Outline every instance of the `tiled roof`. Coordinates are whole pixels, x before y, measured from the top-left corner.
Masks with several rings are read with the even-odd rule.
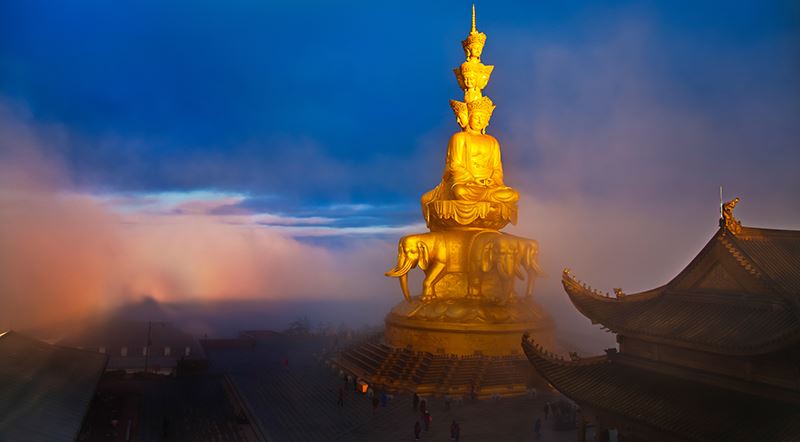
[[[566,292],[577,309],[594,323],[599,323],[615,333],[642,337],[713,353],[746,355],[772,352],[800,340],[800,232],[749,228],[744,228],[738,236],[721,229],[692,263],[671,282],[664,286],[643,293],[613,297],[601,293],[581,283],[565,269],[562,282]],[[732,257],[727,259],[735,266],[739,266],[759,284],[769,288],[768,295],[750,293],[745,289],[734,285],[726,293],[682,287],[681,279],[692,273],[695,268],[714,262],[715,255],[710,251],[715,248]]]
[[[75,440],[106,364],[107,358],[104,354],[50,345],[14,332],[8,332],[0,337],[0,440],[7,441],[70,441]]]
[[[615,362],[613,357],[606,356],[576,361],[565,361],[554,357],[532,341],[523,338],[522,346],[531,363],[543,377],[562,393],[582,406],[623,417],[632,423],[662,435],[664,440],[716,441],[751,441],[758,440],[785,441],[796,440],[800,431],[800,405],[761,398],[675,378]]]
[[[800,298],[800,231],[764,229],[744,227],[738,235],[730,235],[731,242],[744,253],[749,260],[785,293]]]
[[[605,297],[580,284],[573,276],[564,273],[562,282],[571,300],[578,310],[596,323],[600,323],[617,334],[643,336],[670,342],[674,344],[706,351],[724,354],[758,354],[774,351],[800,339],[800,319],[790,306],[773,303],[715,303],[699,296],[662,292],[655,296],[628,295],[623,298]]]

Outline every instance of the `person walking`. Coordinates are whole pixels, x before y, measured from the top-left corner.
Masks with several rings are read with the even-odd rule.
[[[432,422],[432,417],[429,412],[426,411],[424,414],[425,431],[429,431],[431,422]]]
[[[456,432],[457,424],[455,420],[452,420],[451,426],[450,429],[450,440],[455,440],[456,438]]]
[[[414,411],[418,411],[418,410],[420,399],[419,395],[415,392],[413,396],[413,409]]]
[[[419,409],[422,415],[423,415],[426,413],[427,409],[427,401],[424,399],[420,400]]]
[[[339,407],[343,407],[343,401],[344,393],[344,389],[340,387],[338,394],[338,399],[337,404]]]
[[[541,419],[539,418],[538,417],[534,425],[534,431],[536,440],[539,440],[540,438],[541,424]]]
[[[548,420],[548,418],[550,410],[550,404],[549,402],[545,402],[543,410],[544,412],[545,420]]]
[[[415,423],[414,430],[415,440],[420,440],[421,426],[419,421],[418,419]]]

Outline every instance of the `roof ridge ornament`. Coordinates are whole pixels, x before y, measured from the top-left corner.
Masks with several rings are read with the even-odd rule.
[[[733,210],[740,200],[741,199],[737,197],[727,202],[726,202],[721,205],[721,210],[720,227],[724,227],[728,231],[734,235],[738,235],[742,230],[741,222],[736,219],[733,215]]]

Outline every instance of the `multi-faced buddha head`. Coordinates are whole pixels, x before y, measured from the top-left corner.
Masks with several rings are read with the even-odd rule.
[[[472,33],[466,39],[462,41],[462,46],[467,60],[473,59],[477,61],[481,57],[483,48],[486,41],[486,34],[478,32]]]
[[[492,113],[496,106],[493,103],[489,97],[484,96],[468,103],[467,104],[469,119],[469,128],[474,131],[485,133],[485,130],[489,123]]]
[[[458,83],[462,90],[473,89],[481,89],[485,88],[489,80],[494,67],[495,66],[488,66],[476,61],[468,61],[461,64],[458,68],[454,69],[454,72],[457,78]]]

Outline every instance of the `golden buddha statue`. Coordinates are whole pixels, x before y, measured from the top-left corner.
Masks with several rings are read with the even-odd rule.
[[[484,133],[495,106],[487,96],[467,103],[468,120],[464,130],[451,136],[448,146],[446,165],[441,184],[435,189],[424,196],[422,201],[424,205],[427,198],[470,201],[481,201],[503,203],[515,203],[519,198],[519,194],[513,189],[504,185],[500,147],[498,141],[492,136]]]
[[[405,301],[395,306],[386,318],[385,341],[391,345],[434,352],[443,349],[454,354],[471,354],[477,350],[492,355],[511,354],[518,349],[520,333],[549,327],[546,319],[532,297],[535,279],[543,273],[537,263],[539,247],[536,241],[500,232],[506,225],[517,221],[518,192],[505,184],[500,145],[496,138],[485,132],[496,105],[483,92],[494,67],[485,65],[480,60],[487,35],[476,31],[474,5],[472,27],[468,37],[461,43],[467,60],[454,70],[460,87],[464,93],[464,101],[449,100],[460,129],[448,139],[444,171],[440,183],[421,197],[422,210],[429,232],[407,235],[398,242],[397,264],[385,274],[398,279]],[[421,293],[413,293],[409,286],[409,272],[417,267],[425,273]],[[514,288],[517,280],[527,276],[525,296],[519,296]]]
[[[458,68],[454,69],[459,86],[464,92],[464,102],[449,100],[462,131],[451,136],[448,145],[446,164],[441,183],[421,197],[422,212],[427,223],[433,227],[460,226],[486,228],[500,228],[509,222],[516,223],[516,203],[519,198],[518,192],[504,184],[499,142],[485,132],[495,106],[489,98],[482,95],[482,90],[488,83],[494,67],[485,65],[480,61],[487,34],[477,32],[473,5],[472,27],[468,36],[462,43],[466,59]],[[431,219],[431,210],[435,216]]]

